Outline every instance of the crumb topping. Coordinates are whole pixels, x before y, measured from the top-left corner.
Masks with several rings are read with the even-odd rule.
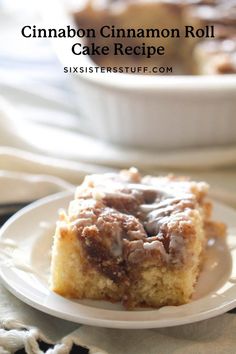
[[[207,185],[203,183],[194,183],[185,178],[165,177],[146,177],[142,178],[136,169],[131,169],[118,174],[92,175],[86,177],[82,185],[77,188],[75,199],[70,203],[68,215],[70,225],[75,230],[82,245],[84,251],[92,264],[101,272],[115,282],[128,282],[125,269],[129,267],[138,266],[142,259],[151,262],[156,261],[175,266],[181,265],[186,262],[186,246],[195,235],[195,231],[192,221],[193,213],[200,213],[197,209],[207,190]]]

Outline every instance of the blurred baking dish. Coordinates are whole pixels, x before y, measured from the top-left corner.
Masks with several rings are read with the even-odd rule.
[[[236,142],[236,75],[204,75],[200,76],[188,75],[159,76],[118,73],[96,72],[98,65],[93,62],[89,56],[77,56],[72,53],[71,47],[79,38],[52,38],[52,43],[56,53],[64,68],[77,67],[90,68],[90,72],[83,72],[71,73],[75,90],[78,95],[78,106],[81,114],[80,127],[84,132],[102,140],[122,145],[158,149],[162,150],[192,147],[211,146],[232,144]],[[76,28],[69,10],[54,0],[46,3],[43,12],[45,26],[56,28],[64,28],[69,25]]]

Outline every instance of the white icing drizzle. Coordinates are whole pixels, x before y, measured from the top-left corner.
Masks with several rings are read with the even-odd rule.
[[[183,247],[185,242],[184,235],[178,232],[180,224],[192,225],[192,210],[199,206],[198,199],[203,197],[209,187],[203,182],[192,182],[185,178],[163,177],[153,177],[147,176],[141,179],[136,170],[134,173],[129,172],[118,174],[92,175],[86,178],[82,185],[77,189],[75,201],[71,203],[69,210],[69,220],[73,225],[85,227],[95,225],[100,233],[104,233],[104,243],[109,249],[111,253],[114,257],[122,257],[124,242],[125,239],[132,243],[132,247],[131,252],[135,252],[135,243],[149,254],[153,250],[158,251],[164,261],[170,261],[174,264],[183,261],[184,257],[182,253],[185,247]],[[97,207],[97,216],[101,212],[101,219],[91,212]],[[137,229],[129,218],[133,218],[138,226]],[[127,225],[133,225],[124,228],[123,221]],[[108,216],[111,215],[111,219],[103,219]],[[122,222],[122,214],[124,218]]]

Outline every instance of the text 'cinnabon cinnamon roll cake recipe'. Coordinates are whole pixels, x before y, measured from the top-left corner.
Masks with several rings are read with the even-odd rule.
[[[71,201],[67,212],[61,212],[54,237],[51,268],[51,289],[57,293],[69,298],[107,300],[113,302],[122,302],[125,307],[130,309],[141,306],[156,307],[167,305],[178,305],[186,303],[190,300],[200,272],[208,236],[225,235],[225,224],[212,221],[211,216],[212,204],[207,200],[208,186],[205,182],[194,182],[185,177],[176,177],[172,176],[162,177],[142,176],[135,168],[117,173],[88,175],[76,191],[74,200]]]

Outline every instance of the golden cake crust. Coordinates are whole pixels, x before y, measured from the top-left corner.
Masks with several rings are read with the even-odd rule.
[[[126,307],[147,306],[159,307],[167,304],[175,305],[185,303],[190,299],[198,276],[206,241],[205,225],[210,225],[211,205],[205,198],[209,186],[202,182],[192,182],[185,178],[177,178],[173,176],[163,177],[153,177],[147,176],[142,178],[136,169],[132,169],[117,174],[111,174],[87,176],[81,186],[77,188],[75,199],[71,202],[67,213],[62,213],[55,233],[52,258],[51,288],[63,296],[79,298],[104,299],[112,301],[122,301]]]

